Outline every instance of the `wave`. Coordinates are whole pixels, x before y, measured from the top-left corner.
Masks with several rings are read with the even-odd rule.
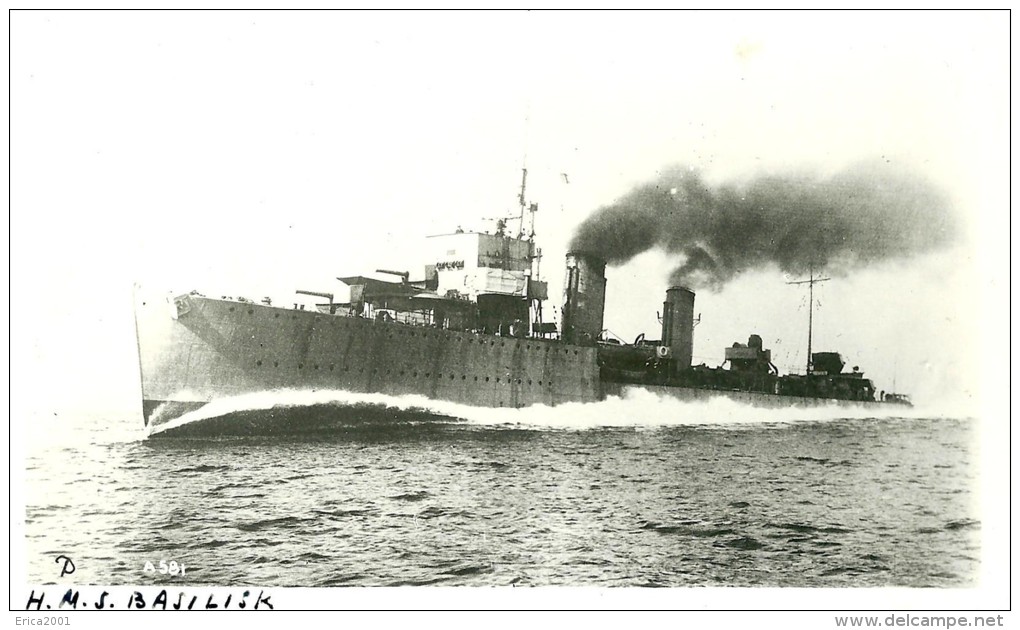
[[[638,388],[631,388],[621,397],[610,397],[603,401],[588,403],[567,403],[554,407],[539,405],[522,408],[485,408],[431,399],[417,395],[392,395],[331,390],[279,389],[218,399],[169,422],[152,428],[152,434],[182,434],[188,428],[215,420],[252,425],[272,420],[279,431],[289,421],[287,412],[306,411],[300,422],[335,426],[337,422],[390,425],[429,422],[457,422],[471,425],[576,430],[603,428],[649,428],[684,425],[727,426],[750,424],[813,422],[858,419],[934,419],[963,418],[961,414],[944,413],[929,408],[888,405],[853,407],[835,403],[774,408],[755,407],[720,395],[706,400],[686,401]]]

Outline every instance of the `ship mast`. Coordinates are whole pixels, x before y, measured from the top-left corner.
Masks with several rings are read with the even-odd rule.
[[[523,228],[524,218],[526,207],[526,184],[528,171],[526,166],[522,166],[522,177],[519,197],[519,205],[520,209],[519,216],[519,223],[518,238],[522,238],[524,235]]]
[[[524,151],[522,161],[522,175],[520,191],[518,198],[520,210],[519,213],[519,226],[517,238],[522,238],[524,234],[524,218],[526,206],[526,193],[528,150],[528,146],[530,126],[530,98],[526,107],[524,126]]]
[[[809,284],[809,319],[806,366],[806,374],[810,375],[812,371],[812,344],[813,322],[813,290],[814,284],[830,280],[832,278],[816,278],[813,274],[813,268],[809,268],[809,280],[794,281],[786,283],[792,285]]]
[[[521,239],[528,238],[528,256],[532,272],[529,280],[535,282],[539,281],[539,265],[542,251],[535,246],[535,232],[534,227],[537,204],[528,204],[526,196],[527,170],[526,163],[522,167],[522,176],[520,190],[518,197],[519,205],[519,226],[517,238]],[[542,300],[533,300],[532,306],[535,312],[535,321],[542,324]],[[525,212],[530,212],[530,232],[526,235],[523,231]]]

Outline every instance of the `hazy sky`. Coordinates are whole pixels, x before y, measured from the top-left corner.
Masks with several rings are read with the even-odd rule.
[[[1003,347],[1008,334],[1009,78],[1008,13],[583,13],[438,14],[340,13],[18,13],[11,17],[11,298],[15,405],[42,398],[55,408],[136,408],[140,396],[130,297],[133,282],[167,291],[288,298],[294,288],[332,290],[334,277],[391,267],[421,277],[423,236],[456,229],[492,229],[492,218],[514,210],[522,162],[529,167],[528,198],[540,205],[536,226],[543,252],[542,271],[559,297],[566,245],[583,218],[675,165],[694,169],[716,185],[773,175],[826,176],[864,162],[925,179],[949,199],[960,220],[953,245],[921,257],[886,262],[834,278],[817,289],[815,350],[839,350],[887,391],[895,387],[920,399],[978,404],[977,396],[1003,390],[983,372],[1001,359],[978,354]],[[697,295],[696,361],[719,364],[725,346],[758,332],[782,369],[803,369],[807,316],[806,292],[773,267],[744,272],[722,290],[701,290]],[[629,342],[640,332],[658,337],[657,317],[675,258],[653,250],[609,272],[606,326]]]

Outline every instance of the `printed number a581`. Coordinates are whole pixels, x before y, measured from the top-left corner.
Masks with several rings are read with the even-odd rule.
[[[162,574],[175,576],[178,575],[186,575],[186,566],[182,563],[178,564],[175,560],[168,563],[164,560],[160,560],[158,572]],[[157,570],[152,562],[147,561],[144,566],[144,571],[148,573],[153,573]]]

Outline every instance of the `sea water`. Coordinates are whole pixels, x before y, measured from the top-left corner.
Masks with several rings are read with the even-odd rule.
[[[73,557],[77,571],[59,583],[118,585],[156,584],[297,586],[310,587],[437,585],[595,586],[956,587],[973,585],[979,569],[981,523],[976,510],[975,421],[929,415],[906,408],[760,410],[721,400],[689,404],[642,394],[595,404],[515,410],[474,409],[413,399],[359,396],[337,392],[267,392],[212,411],[288,408],[299,425],[331,429],[275,436],[159,438],[146,436],[140,417],[105,415],[52,419],[67,430],[30,432],[26,461],[25,549],[28,583],[57,583],[56,557]],[[161,561],[184,569],[173,578],[155,569]]]

